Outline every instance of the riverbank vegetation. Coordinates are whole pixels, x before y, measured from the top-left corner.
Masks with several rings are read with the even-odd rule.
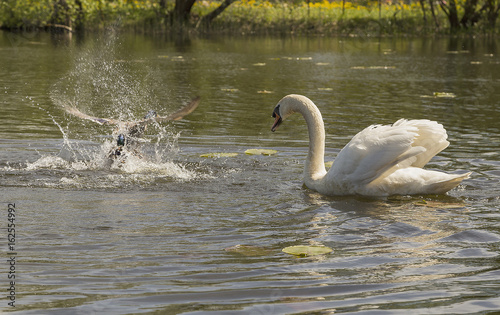
[[[213,0],[24,0],[0,0],[0,29],[35,29],[44,28],[63,31],[96,30],[112,25],[136,30],[152,32],[163,32],[184,30],[196,32],[259,33],[309,33],[347,35],[374,35],[456,33],[463,32],[499,34],[497,21],[500,10],[500,0],[351,0]]]

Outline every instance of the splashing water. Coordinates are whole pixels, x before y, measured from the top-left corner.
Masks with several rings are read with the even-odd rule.
[[[70,102],[84,112],[94,113],[99,116],[111,117],[125,121],[134,120],[144,115],[148,110],[158,107],[160,103],[153,90],[159,88],[165,89],[157,79],[156,70],[144,62],[138,63],[124,61],[117,53],[118,37],[113,34],[109,34],[100,39],[90,42],[87,47],[78,52],[79,56],[75,60],[72,70],[54,85],[50,94],[52,99],[55,104],[62,107]]]
[[[199,173],[195,170],[189,170],[181,163],[172,161],[178,152],[177,141],[179,134],[171,134],[162,126],[159,133],[155,135],[156,141],[150,140],[145,142],[143,147],[135,149],[141,151],[130,154],[126,150],[123,157],[115,158],[109,158],[109,152],[115,148],[114,140],[105,140],[101,145],[94,142],[70,139],[65,129],[53,118],[54,122],[59,128],[63,136],[63,142],[60,151],[55,154],[42,154],[35,162],[27,162],[25,167],[21,167],[21,171],[25,171],[38,173],[36,184],[30,183],[29,185],[39,185],[47,187],[102,188],[114,188],[127,187],[131,185],[149,186],[159,181],[181,181],[206,178],[206,174]],[[10,167],[10,170],[19,171]]]
[[[138,147],[127,149],[126,145],[122,154],[116,157],[109,154],[117,148],[116,141],[118,134],[117,129],[109,136],[102,136],[103,127],[88,121],[84,121],[72,116],[64,128],[46,108],[33,104],[48,115],[61,132],[63,141],[60,151],[56,154],[42,154],[38,160],[26,163],[25,171],[43,173],[39,180],[49,186],[102,188],[127,186],[131,184],[148,185],[159,180],[189,180],[206,176],[187,169],[183,164],[172,162],[179,152],[177,141],[180,134],[169,131],[167,126],[162,126],[156,123],[150,125],[149,134],[141,138]],[[146,74],[142,77],[137,77],[138,69],[127,68],[131,64],[117,60],[115,51],[116,37],[95,43],[96,46],[82,51],[81,56],[75,60],[74,68],[53,86],[50,96],[55,105],[62,107],[72,104],[82,111],[93,115],[111,117],[119,120],[130,121],[140,120],[146,111],[159,106],[159,102],[153,91],[155,85],[154,72],[147,65],[141,64]],[[85,126],[84,132],[68,126],[75,123]],[[48,177],[46,170],[53,170]]]

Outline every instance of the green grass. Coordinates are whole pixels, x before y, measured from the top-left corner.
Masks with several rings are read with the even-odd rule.
[[[379,9],[378,2],[371,2],[367,0],[358,0],[364,2],[345,2],[344,8],[342,2],[317,1],[307,6],[305,1],[289,1],[245,0],[236,1],[214,20],[208,29],[199,27],[197,23],[201,17],[209,13],[219,5],[220,1],[206,1],[198,0],[192,10],[192,18],[186,29],[194,32],[253,33],[313,34],[360,35],[393,35],[397,34],[412,35],[448,33],[448,23],[445,15],[439,8],[435,9],[437,16],[439,27],[435,24],[428,6],[426,12],[427,21],[425,21],[421,7],[416,2],[412,5],[400,4],[383,4]],[[96,0],[81,0],[81,9],[74,0],[66,0],[67,5],[63,7],[54,5],[58,1],[48,0],[3,0],[0,4],[0,27],[9,29],[34,27],[41,28],[56,24],[67,25],[73,27],[80,25],[84,30],[95,30],[112,25],[144,31],[157,31],[166,32],[174,30],[165,15],[172,10],[174,5],[172,1],[167,2],[167,8],[160,8],[158,0],[116,0],[112,1]],[[474,31],[485,30],[480,22]]]

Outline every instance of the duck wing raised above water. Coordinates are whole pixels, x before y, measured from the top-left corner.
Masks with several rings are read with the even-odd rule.
[[[73,105],[67,105],[62,107],[66,110],[66,112],[79,118],[93,121],[101,125],[125,125],[129,128],[143,127],[155,121],[158,122],[162,122],[182,119],[185,116],[189,114],[194,111],[197,107],[199,103],[201,98],[197,96],[188,104],[172,114],[165,116],[148,117],[141,120],[124,122],[119,120],[107,118],[102,118],[96,117],[86,114],[82,112],[77,108]]]

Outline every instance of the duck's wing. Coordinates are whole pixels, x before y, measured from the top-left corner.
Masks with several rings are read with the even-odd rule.
[[[106,118],[100,118],[92,116],[89,115],[82,112],[77,108],[74,106],[67,106],[69,105],[62,107],[64,108],[66,112],[79,118],[93,121],[101,125],[115,125],[120,123],[120,121]]]
[[[191,100],[191,102],[174,113],[167,116],[158,116],[144,119],[139,121],[129,122],[129,128],[145,128],[149,124],[155,122],[159,123],[168,121],[177,120],[181,119],[195,110],[199,103],[201,98],[198,96]]]
[[[170,121],[175,120],[179,120],[191,113],[196,109],[202,97],[198,96],[189,101],[191,102],[177,111],[167,116],[159,116],[153,119],[159,122]]]
[[[436,122],[427,120],[408,120],[402,119],[391,125],[372,125],[359,132],[341,151],[336,158],[329,175],[339,181],[357,185],[367,185],[379,181],[399,169],[412,166],[421,168],[434,156],[449,145],[446,132],[442,125]]]

